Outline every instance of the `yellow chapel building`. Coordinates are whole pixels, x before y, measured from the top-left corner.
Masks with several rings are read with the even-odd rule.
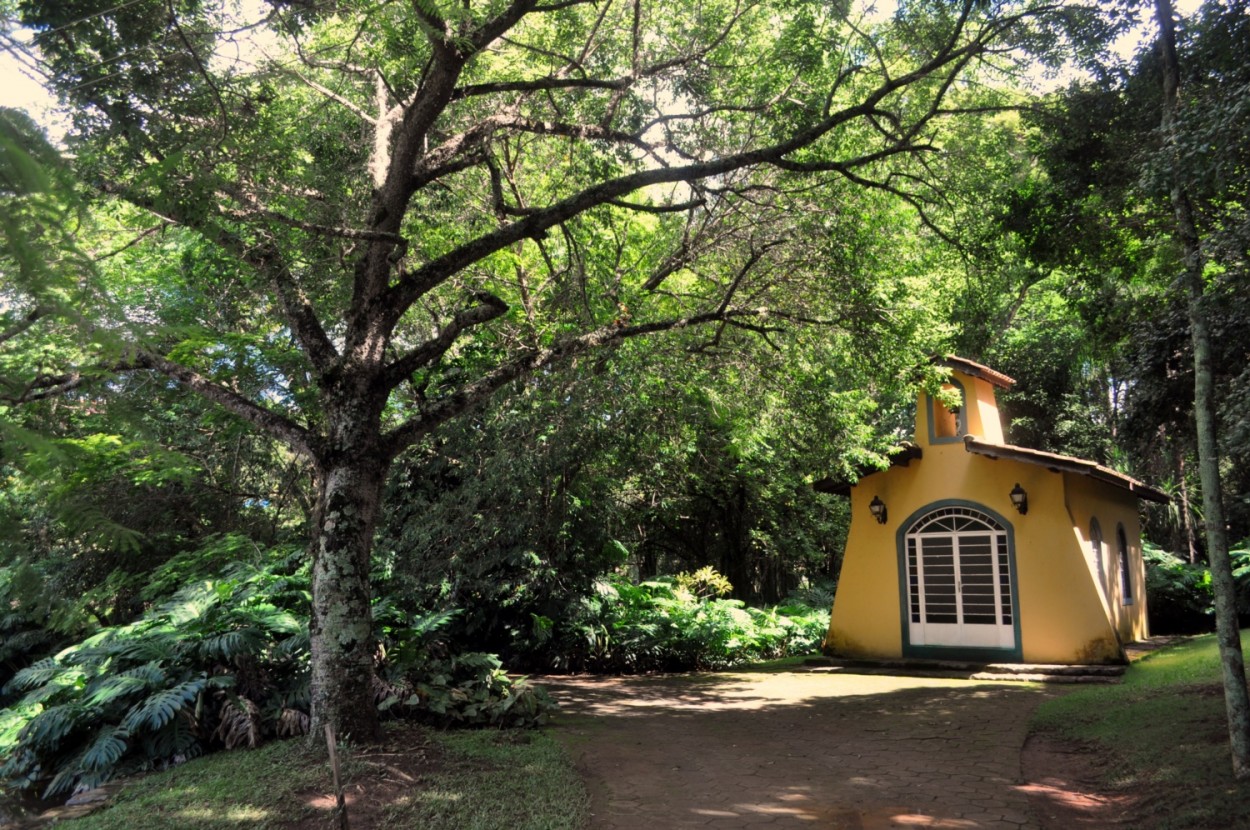
[[[889,469],[864,475],[855,484],[821,488],[850,495],[852,520],[824,649],[831,656],[876,659],[909,658],[1056,664],[1088,664],[1124,662],[1123,644],[1148,637],[1138,499],[1167,503],[1168,496],[1130,477],[1093,462],[1006,444],[994,390],[1014,385],[1013,379],[969,360],[949,356],[936,362],[951,370],[943,395],[961,402],[951,409],[922,391],[917,406],[915,443],[892,455]]]

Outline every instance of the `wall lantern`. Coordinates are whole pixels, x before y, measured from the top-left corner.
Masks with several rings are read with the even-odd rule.
[[[1016,483],[1009,495],[1012,503],[1021,515],[1027,514],[1028,510],[1028,501],[1027,492],[1023,489],[1019,483]]]
[[[874,496],[869,505],[870,511],[879,524],[885,524],[887,520],[887,508],[885,504],[878,496]]]

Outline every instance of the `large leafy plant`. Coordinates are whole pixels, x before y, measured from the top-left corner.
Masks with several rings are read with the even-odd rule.
[[[742,601],[695,594],[687,587],[693,584],[715,584],[725,579],[710,568],[697,573],[660,578],[635,585],[622,577],[610,577],[597,583],[595,592],[582,600],[566,619],[540,621],[539,627],[550,632],[543,647],[547,662],[555,668],[572,671],[624,672],[669,671],[723,668],[744,662],[806,653],[816,650],[829,625],[829,610],[812,608],[797,601],[766,609],[746,607]]]
[[[151,575],[146,595],[156,608],[133,623],[105,628],[76,644],[18,671],[0,693],[0,758],[0,786],[15,789],[38,788],[46,798],[90,788],[118,775],[172,765],[215,749],[254,747],[268,738],[300,735],[309,728],[309,577],[298,548],[280,548],[261,552],[257,561],[226,564],[217,578],[194,580],[229,557],[243,555],[241,537],[221,537],[200,550],[176,557]],[[376,693],[378,708],[390,716],[421,718],[445,725],[529,726],[538,723],[554,706],[540,688],[509,676],[493,654],[450,654],[442,631],[457,611],[414,615],[385,596],[374,603],[380,665]],[[161,602],[178,573],[193,580]]]
[[[1205,564],[1190,563],[1149,542],[1143,542],[1143,555],[1146,565],[1146,580],[1151,630],[1153,634],[1196,633],[1214,630],[1214,595],[1210,570]],[[1244,540],[1230,550],[1238,599],[1238,611],[1243,620],[1250,614],[1250,540]]]
[[[0,777],[8,788],[41,787],[46,797],[91,787],[122,773],[161,767],[197,756],[213,746],[255,745],[264,734],[295,734],[307,727],[307,617],[294,612],[307,603],[306,580],[269,568],[237,564],[218,580],[198,582],[179,590],[173,598],[135,623],[107,628],[81,642],[18,672],[3,690],[12,703],[0,714],[0,754],[7,756]]]

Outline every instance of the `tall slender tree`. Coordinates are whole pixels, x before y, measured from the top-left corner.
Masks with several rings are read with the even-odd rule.
[[[1162,64],[1162,128],[1170,197],[1175,220],[1174,235],[1181,254],[1181,272],[1176,286],[1186,293],[1194,362],[1194,406],[1207,551],[1215,597],[1217,633],[1222,666],[1234,776],[1240,779],[1250,778],[1250,704],[1238,624],[1237,593],[1233,577],[1225,519],[1212,364],[1212,347],[1205,292],[1206,262],[1183,169],[1177,157],[1178,120],[1181,116],[1181,72],[1177,50],[1174,7],[1171,0],[1155,0],[1155,15],[1158,28],[1158,47]]]

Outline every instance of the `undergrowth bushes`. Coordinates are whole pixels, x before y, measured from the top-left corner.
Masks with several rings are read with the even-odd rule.
[[[712,572],[692,579],[689,575],[658,579],[635,585],[617,576],[596,581],[593,594],[582,599],[564,620],[535,619],[535,629],[543,634],[535,640],[549,666],[554,670],[617,673],[716,669],[755,660],[768,659],[815,651],[828,628],[829,608],[813,608],[797,601],[767,609],[747,608],[741,601],[717,598],[719,576]]]
[[[1146,566],[1146,582],[1151,631],[1155,634],[1190,634],[1214,630],[1214,594],[1209,568],[1204,564],[1192,564],[1144,540],[1143,555]],[[1245,540],[1230,550],[1237,592],[1238,610],[1244,624],[1250,621],[1250,540]]]
[[[309,729],[309,576],[303,552],[294,546],[263,549],[223,536],[153,572],[142,596],[149,609],[134,622],[97,628],[68,645],[62,640],[55,655],[39,654],[36,638],[27,638],[32,650],[8,656],[16,670],[0,690],[0,788],[37,791],[47,798],[89,788],[122,774],[167,767],[219,748],[254,747],[270,738],[302,735]],[[601,579],[558,620],[535,616],[530,661],[558,670],[622,673],[720,668],[743,662],[814,651],[828,624],[828,608],[814,609],[799,602],[768,609],[747,608],[739,601],[720,598],[731,589],[724,577],[709,569],[634,585],[618,576]],[[374,603],[375,634],[379,645],[375,701],[385,716],[415,718],[441,725],[534,726],[555,707],[541,689],[509,676],[495,655],[468,652],[450,638],[459,610],[414,615],[399,598],[384,596]],[[51,611],[20,601],[10,603],[7,615],[32,632]]]
[[[279,550],[262,563],[233,563],[217,579],[196,581],[180,589],[133,623],[105,628],[50,657],[41,658],[17,672],[0,691],[0,788],[39,790],[46,798],[92,787],[121,774],[170,766],[216,748],[252,747],[266,739],[304,734],[309,726],[309,580],[302,554]],[[491,654],[447,654],[437,632],[453,614],[409,618],[384,600],[378,603],[380,660],[377,702],[388,715],[420,718],[440,724],[532,725],[553,707],[540,690],[508,676]]]
[[[304,609],[308,600],[306,580],[284,573],[280,565],[267,569],[245,564],[232,565],[219,580],[192,583],[136,622],[107,628],[18,672],[2,691],[8,704],[0,715],[0,756],[7,756],[0,777],[9,788],[39,787],[49,796],[95,785],[122,773],[165,766],[203,753],[210,746],[256,745],[265,735],[299,734],[307,727],[308,679],[308,640]]]

